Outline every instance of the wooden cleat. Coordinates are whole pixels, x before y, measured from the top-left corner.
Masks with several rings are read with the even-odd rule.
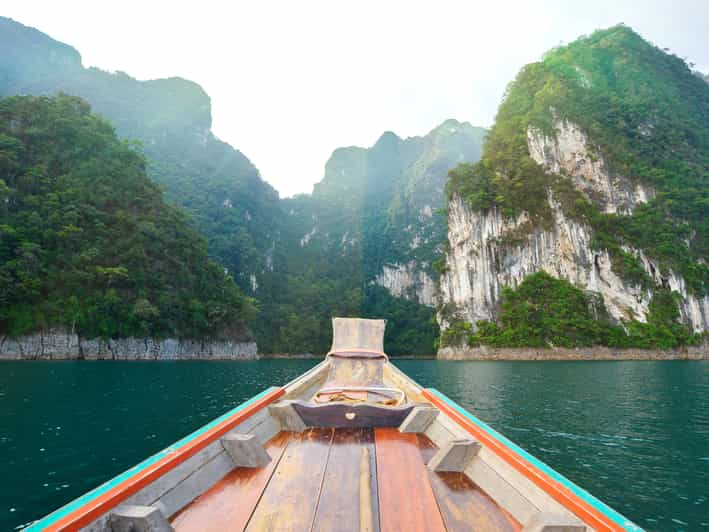
[[[253,468],[266,466],[272,459],[254,434],[226,434],[221,441],[224,448],[231,457],[235,467],[249,467]]]
[[[439,449],[427,464],[429,469],[435,472],[463,472],[471,461],[477,454],[481,447],[480,443],[473,440],[468,439],[464,440],[452,440]]]

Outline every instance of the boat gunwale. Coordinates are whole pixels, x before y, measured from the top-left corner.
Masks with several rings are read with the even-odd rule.
[[[297,390],[321,373],[329,362],[327,358],[282,387],[270,387],[162,450],[63,506],[27,527],[27,531],[46,530],[53,531],[79,528],[88,525],[122,502],[194,455],[249,418],[275,401]],[[601,501],[508,439],[436,389],[423,387],[393,364],[387,364],[398,378],[403,380],[424,398],[447,415],[464,430],[476,437],[483,444],[563,506],[597,530],[638,531],[642,529]]]
[[[433,388],[425,388],[422,395],[458,424],[545,492],[570,511],[597,530],[628,531],[639,532],[643,530],[631,521],[549,466],[511,441],[439,391]]]
[[[70,502],[27,527],[26,531],[55,531],[80,528],[89,524],[144,487],[185,461],[258,412],[285,394],[285,388],[272,386],[266,389],[169,446]]]

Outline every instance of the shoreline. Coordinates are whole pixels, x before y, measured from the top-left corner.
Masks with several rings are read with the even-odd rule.
[[[643,361],[677,360],[709,360],[709,344],[705,343],[697,346],[689,346],[673,349],[664,349],[611,348],[598,346],[586,348],[523,348],[461,347],[447,347],[439,349],[436,359],[452,361],[468,360],[473,361],[623,361],[631,360]]]
[[[135,360],[139,361],[164,360],[252,360],[258,358],[257,347],[255,341],[241,340],[155,338],[86,339],[75,333],[60,329],[50,329],[18,337],[0,336],[0,360]]]

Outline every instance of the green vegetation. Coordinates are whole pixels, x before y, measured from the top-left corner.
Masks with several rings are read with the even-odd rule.
[[[508,287],[503,288],[498,322],[478,321],[476,332],[468,322],[457,321],[441,335],[441,345],[484,345],[496,347],[565,347],[570,348],[600,345],[615,347],[658,348],[673,348],[699,342],[702,337],[691,333],[687,327],[679,322],[679,313],[675,295],[666,290],[657,290],[650,304],[646,324],[633,320],[622,324],[626,327],[612,324],[602,302],[564,280],[557,279],[542,271],[526,276],[516,289]]]
[[[280,201],[284,217],[273,252],[273,270],[260,274],[257,294],[264,319],[255,324],[260,349],[266,352],[303,352],[324,353],[331,345],[331,316],[356,316],[388,319],[385,349],[392,355],[431,355],[438,332],[434,309],[418,303],[413,289],[407,299],[394,297],[374,282],[384,267],[411,266],[414,273],[423,272],[435,279],[442,264],[440,244],[446,236],[446,218],[439,208],[446,203],[442,191],[447,169],[463,154],[472,161],[478,158],[484,130],[450,120],[423,137],[401,139],[392,133],[386,133],[369,149],[351,147],[336,150],[328,162],[324,179],[316,185],[313,195],[302,195]]]
[[[94,112],[109,120],[121,138],[140,141],[148,163],[147,172],[149,177],[164,188],[165,200],[187,211],[189,223],[208,239],[210,255],[227,269],[244,292],[252,295],[251,276],[260,274],[266,267],[267,256],[277,236],[282,218],[277,192],[261,179],[258,170],[242,153],[214,137],[211,131],[211,105],[209,95],[196,83],[178,77],[140,81],[123,72],[110,73],[96,68],[83,68],[79,53],[70,46],[56,41],[38,31],[6,18],[0,18],[0,83],[0,97],[19,94],[54,95],[60,91],[83,98],[90,103]]]
[[[484,130],[452,121],[445,122],[430,135],[403,140],[388,132],[373,149],[347,148],[337,150],[328,166],[327,175],[313,196],[281,200],[242,153],[212,136],[210,98],[198,84],[179,78],[139,81],[122,72],[111,73],[95,68],[83,68],[78,51],[33,29],[0,16],[0,96],[19,94],[53,95],[60,91],[85,98],[96,112],[110,120],[121,138],[139,140],[148,162],[147,171],[150,178],[164,188],[166,200],[184,209],[188,222],[208,240],[210,255],[230,273],[243,292],[259,300],[259,318],[250,322],[261,352],[322,353],[330,347],[331,315],[388,317],[387,350],[392,354],[432,353],[437,327],[431,324],[432,309],[383,293],[371,283],[384,264],[416,262],[417,267],[434,275],[430,264],[440,255],[439,244],[445,238],[446,218],[435,214],[420,219],[424,204],[434,211],[446,203],[441,191],[447,170],[464,154],[469,161],[479,160]],[[300,241],[316,224],[319,232],[307,245],[301,246]],[[416,249],[410,247],[415,235],[419,237]]]
[[[591,35],[549,52],[542,61],[525,67],[508,89],[484,148],[483,159],[476,165],[463,165],[452,171],[447,191],[462,197],[476,210],[487,210],[497,205],[505,216],[513,216],[524,210],[530,213],[536,225],[543,226],[551,222],[546,190],[552,187],[566,214],[589,224],[594,230],[594,247],[607,249],[612,255],[614,268],[632,282],[645,285],[648,281],[621,247],[627,245],[641,249],[658,261],[664,271],[669,267],[682,275],[693,292],[702,296],[709,291],[709,110],[709,84],[691,72],[684,61],[649,44],[630,29],[621,25]],[[554,136],[554,118],[578,124],[613,172],[652,185],[658,193],[655,199],[637,208],[631,216],[603,214],[598,206],[583,198],[563,176],[546,174],[528,155],[527,132],[530,126]]]
[[[182,212],[164,203],[160,189],[146,177],[146,161],[129,143],[119,141],[109,123],[91,113],[89,105],[77,97],[61,95],[57,97],[12,97],[0,101],[0,334],[19,335],[42,328],[63,326],[89,338],[139,336],[201,338],[223,336],[243,339],[249,334],[245,323],[253,318],[256,309],[221,268],[208,259],[206,242],[190,228]]]

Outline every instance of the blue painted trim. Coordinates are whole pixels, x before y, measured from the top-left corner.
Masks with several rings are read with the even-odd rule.
[[[641,528],[580,487],[514,443],[437,390],[432,388],[426,388],[429,392],[440,399],[457,412],[502,443],[533,465],[564,486],[585,502],[626,530],[636,532],[644,532]]]
[[[67,515],[73,512],[102,495],[121,483],[144,470],[158,461],[211,429],[226,420],[279,388],[270,387],[243,403],[176,442],[140,463],[74,500],[26,528],[24,532],[37,532],[55,523]]]

